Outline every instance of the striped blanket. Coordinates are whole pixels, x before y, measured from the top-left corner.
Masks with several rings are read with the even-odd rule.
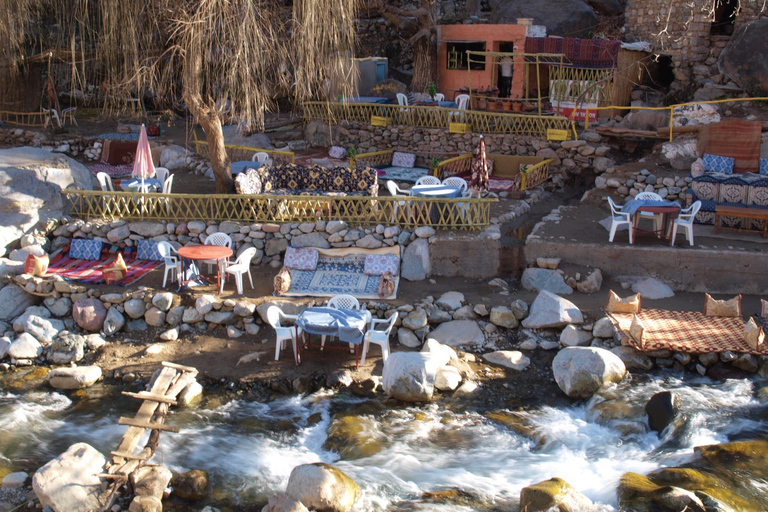
[[[700,157],[706,153],[735,158],[733,173],[744,173],[749,172],[758,173],[760,160],[762,121],[754,121],[726,120],[718,123],[703,125],[700,130],[697,149]]]
[[[124,261],[128,267],[126,277],[119,281],[111,284],[126,286],[134,283],[143,277],[150,271],[160,266],[163,262],[136,259],[136,248],[122,248],[113,245],[103,248],[100,260],[91,260],[73,259],[68,256],[69,246],[63,249],[51,259],[46,276],[57,275],[69,280],[92,284],[105,284],[103,269],[114,265],[118,253],[122,253]]]

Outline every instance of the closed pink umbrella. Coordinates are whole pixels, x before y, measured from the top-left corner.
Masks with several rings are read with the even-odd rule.
[[[141,191],[144,192],[144,179],[155,176],[155,169],[152,157],[150,145],[148,139],[147,132],[144,124],[142,124],[138,143],[136,153],[133,171],[133,176],[141,178]]]
[[[478,151],[472,163],[472,174],[469,187],[473,195],[479,195],[488,192],[489,176],[484,138],[480,135]]]

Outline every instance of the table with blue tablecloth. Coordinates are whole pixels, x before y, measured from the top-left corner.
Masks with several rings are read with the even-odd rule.
[[[144,178],[143,180],[140,178],[122,179],[119,186],[123,190],[129,192],[158,192],[162,190],[162,184],[158,178]]]
[[[357,365],[360,344],[371,320],[371,313],[366,310],[347,309],[327,307],[311,307],[302,311],[297,317],[296,326],[309,335],[313,334],[325,336],[336,336],[341,341],[355,345],[356,363]],[[308,338],[305,345],[310,346]]]
[[[385,104],[389,104],[393,103],[393,99],[385,97],[371,96],[359,96],[355,97],[347,97],[343,98],[343,102],[348,103],[370,103]]]
[[[680,202],[672,201],[642,200],[633,199],[624,204],[621,209],[622,213],[629,213],[632,223],[632,228],[635,234],[642,232],[651,233],[661,238],[665,238],[670,240],[670,245],[674,245],[674,241],[668,231],[669,219],[677,217],[681,210]],[[643,212],[655,215],[662,215],[663,221],[663,226],[661,230],[643,230],[638,228],[638,224]],[[634,236],[632,241],[636,240],[636,236]]]

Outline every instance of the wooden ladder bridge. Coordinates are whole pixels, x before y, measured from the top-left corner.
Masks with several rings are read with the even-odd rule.
[[[177,404],[176,398],[186,386],[195,381],[198,370],[194,368],[163,361],[163,367],[150,390],[137,393],[123,391],[124,395],[143,400],[142,404],[133,418],[120,417],[117,424],[129,426],[116,450],[111,452],[112,458],[106,473],[97,476],[110,480],[107,494],[108,498],[101,511],[105,512],[110,509],[119,487],[128,482],[131,474],[145,464],[153,455],[159,442],[159,436],[161,431],[179,433],[179,427],[164,425],[170,406]],[[144,447],[137,452],[141,438],[147,429],[151,432]]]

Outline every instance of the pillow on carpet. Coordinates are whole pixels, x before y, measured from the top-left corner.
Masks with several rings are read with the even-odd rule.
[[[274,294],[278,296],[288,292],[291,286],[291,276],[290,271],[287,267],[283,266],[273,280]]]
[[[759,169],[759,174],[762,175],[768,175],[768,158],[760,158]]]
[[[136,258],[141,260],[158,261],[164,261],[164,258],[160,254],[158,248],[158,242],[147,240],[140,240],[138,244]]]
[[[394,277],[391,272],[387,271],[381,276],[377,292],[379,298],[384,299],[392,294],[395,290],[395,281]]]
[[[619,297],[616,293],[611,290],[609,292],[608,301],[605,310],[610,313],[638,313],[641,308],[641,297],[639,293],[630,296],[623,299]]]
[[[31,274],[37,276],[43,276],[47,271],[49,264],[49,256],[45,252],[42,256],[37,256],[29,252],[24,265],[24,272],[27,274]]]
[[[630,334],[637,343],[642,346],[642,342],[644,333],[644,325],[637,315],[633,315],[633,320],[630,326]]]
[[[393,254],[371,254],[366,256],[364,266],[364,274],[369,275],[384,275],[387,271],[394,275],[398,275],[399,261],[399,257]]]
[[[415,163],[416,156],[415,154],[405,153],[394,151],[392,159],[391,166],[396,167],[403,167],[410,168],[414,167]]]
[[[737,295],[737,296],[727,300],[716,300],[708,294],[705,294],[705,305],[704,312],[705,316],[737,317],[741,317],[741,295]]]
[[[103,241],[80,238],[76,238],[71,241],[68,256],[73,259],[94,260],[98,260],[101,258],[101,254],[103,247]]]
[[[106,284],[111,284],[122,280],[127,274],[127,266],[123,260],[122,253],[118,253],[116,260],[112,266],[104,268],[102,272],[105,279]]]
[[[765,334],[761,326],[758,326],[754,319],[750,317],[749,321],[745,325],[744,337],[745,341],[751,349],[757,351],[763,348],[765,338]]]
[[[318,262],[319,254],[316,249],[306,247],[304,248],[296,248],[288,246],[284,258],[284,266],[290,269],[314,271],[316,268]]]
[[[716,155],[713,155],[705,153],[703,156],[703,162],[705,171],[719,172],[727,174],[732,174],[735,160],[734,158]]]
[[[332,146],[329,150],[329,157],[333,158],[340,159],[345,157],[347,153],[346,149],[340,146]]]

